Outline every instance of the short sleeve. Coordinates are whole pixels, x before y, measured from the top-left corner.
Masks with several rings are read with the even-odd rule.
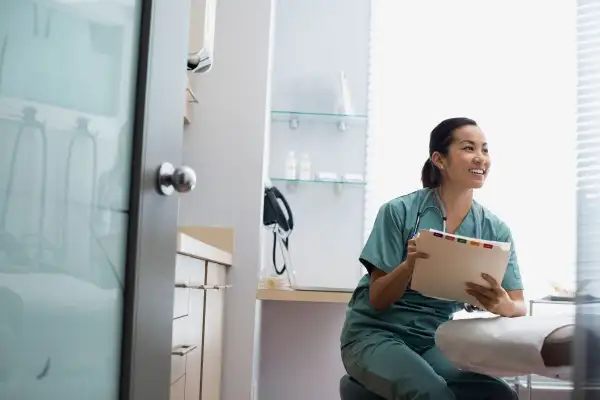
[[[518,290],[523,290],[523,285],[519,266],[514,242],[510,230],[506,225],[502,224],[499,230],[497,241],[511,243],[511,246],[508,264],[501,286],[507,291]]]
[[[396,203],[389,203],[389,202],[380,207],[373,227],[359,258],[360,261],[371,274],[373,267],[374,267],[386,273],[390,272],[394,269],[404,260],[405,252],[404,221],[406,213],[404,205],[400,202]]]

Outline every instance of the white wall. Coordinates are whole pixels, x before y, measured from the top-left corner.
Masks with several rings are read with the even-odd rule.
[[[355,114],[366,115],[367,109],[370,0],[314,0],[292,1],[284,0],[277,3],[274,40],[272,110],[315,113],[339,113],[339,71],[346,72]],[[354,288],[363,272],[357,258],[363,246],[364,193],[365,187],[360,185],[345,185],[341,193],[336,195],[334,185],[319,183],[301,183],[292,191],[285,183],[272,182],[283,192],[293,211],[295,227],[290,239],[290,255],[298,284],[321,287]],[[310,157],[312,172],[333,172],[340,176],[347,173],[364,174],[367,119],[348,120],[346,132],[339,132],[335,118],[301,117],[299,129],[290,129],[289,119],[278,117],[271,122],[269,177],[284,177],[287,153],[294,151],[299,162],[304,153]],[[272,271],[272,241],[265,242],[265,270]]]
[[[370,0],[310,0],[294,1],[284,0],[277,3],[274,41],[272,107],[276,110],[335,113],[338,70],[346,70],[356,114],[366,114],[367,109]],[[339,336],[345,316],[346,304],[264,302],[262,306],[260,356],[260,400],[339,399],[339,380],[345,372],[341,362]],[[340,195],[335,195],[333,187],[327,184],[299,184],[295,192],[288,191],[285,185],[277,185],[283,191],[293,210],[296,226],[290,240],[292,261],[298,284],[354,288],[362,273],[358,259],[363,244],[364,186],[346,187]],[[290,130],[286,120],[272,122],[270,140],[270,176],[283,177],[285,160],[288,151],[295,150],[298,160],[305,151],[310,155],[313,170],[364,174],[367,121],[352,123],[346,132],[338,132],[334,121],[314,119],[308,122],[301,120],[299,130]],[[265,242],[264,269],[272,270],[270,254],[272,244],[270,236]]]
[[[369,177],[367,211],[370,227],[380,205],[392,197],[420,188],[420,171],[428,153],[429,131],[445,117],[467,116],[477,121],[488,139],[492,166],[484,187],[475,194],[476,199],[504,221],[511,229],[517,251],[526,294],[529,299],[540,298],[549,293],[551,281],[574,288],[577,249],[576,220],[576,183],[577,73],[576,50],[577,46],[575,6],[573,1],[513,0],[489,3],[472,0],[453,2],[431,0],[419,2],[377,2],[374,14],[373,58],[370,101],[372,146],[368,155]],[[537,157],[532,154],[542,154],[553,161],[544,166],[544,174],[537,174],[535,186],[522,175],[522,166]],[[540,188],[552,188],[552,203],[561,205],[561,212],[550,220],[539,204]],[[547,252],[547,242],[540,240],[540,232],[560,231],[563,238],[560,252]],[[467,55],[476,55],[468,62],[443,62]],[[389,57],[395,50],[403,57]],[[531,20],[536,20],[536,29],[531,29]],[[432,15],[432,6],[438,11]]]
[[[344,322],[346,304],[297,303],[269,301],[263,304],[263,323],[261,329],[260,386],[260,400],[330,400],[339,399],[339,380],[345,373],[340,356],[340,345],[339,338],[341,326]]]
[[[193,108],[192,124],[185,131],[183,161],[195,169],[198,179],[196,190],[182,197],[179,225],[200,225],[232,227],[234,231],[234,245],[233,266],[229,271],[227,279],[234,286],[227,291],[225,313],[224,360],[222,400],[251,400],[254,361],[256,304],[255,298],[261,254],[260,250],[263,231],[261,225],[265,147],[268,127],[271,24],[272,0],[241,1],[237,0],[219,0],[217,8],[213,69],[207,74],[194,76],[192,86],[201,103]]]

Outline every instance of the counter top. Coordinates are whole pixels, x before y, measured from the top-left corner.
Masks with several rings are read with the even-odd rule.
[[[232,266],[232,255],[229,253],[207,244],[185,233],[178,232],[177,237],[177,253],[180,254],[228,266]]]
[[[304,302],[335,303],[342,303],[347,304],[353,293],[341,292],[315,291],[304,291],[281,289],[257,289],[256,297],[258,300],[271,301],[281,301]]]

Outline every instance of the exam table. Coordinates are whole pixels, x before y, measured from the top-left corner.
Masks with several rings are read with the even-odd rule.
[[[441,325],[436,332],[436,345],[445,356],[456,366],[461,369],[501,377],[513,377],[533,374],[555,379],[570,380],[572,375],[573,345],[575,338],[575,327],[574,318],[570,316],[525,316],[516,318],[507,318],[499,317],[452,320]]]
[[[479,318],[448,321],[438,328],[436,335],[436,344],[441,351],[453,364],[462,369],[502,377],[513,377],[534,374],[562,380],[570,380],[572,373],[573,347],[575,335],[575,325],[571,317],[538,317],[528,316],[519,318]],[[369,392],[352,378],[347,375],[340,380],[340,395],[342,400],[386,400]]]

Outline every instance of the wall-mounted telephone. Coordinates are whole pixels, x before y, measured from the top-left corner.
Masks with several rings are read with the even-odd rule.
[[[275,186],[265,187],[264,195],[263,216],[263,225],[273,229],[273,241],[272,260],[275,271],[278,275],[282,275],[286,270],[286,266],[284,261],[283,267],[279,269],[276,264],[276,247],[279,238],[286,252],[289,248],[289,237],[293,230],[294,226],[293,216],[290,205],[280,191]]]

